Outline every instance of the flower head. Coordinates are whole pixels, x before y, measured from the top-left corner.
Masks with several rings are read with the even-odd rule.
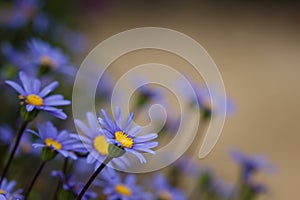
[[[261,155],[249,156],[248,156],[237,150],[233,150],[230,152],[231,156],[238,165],[240,165],[242,172],[242,177],[243,181],[248,182],[253,174],[253,173],[257,172],[261,170],[272,171],[274,168],[267,161],[265,157]]]
[[[188,102],[193,106],[198,106],[203,118],[209,118],[213,112],[217,114],[221,112],[219,111],[225,109],[227,114],[228,114],[232,113],[233,109],[233,105],[232,101],[228,98],[225,98],[217,93],[217,92],[210,88],[203,87],[201,84],[191,81],[190,82],[193,93],[189,92],[191,91],[181,87],[182,94],[183,93],[186,97]],[[217,99],[216,104],[213,105],[211,101],[211,96]]]
[[[187,199],[181,191],[171,186],[167,181],[164,175],[160,173],[157,174],[156,173],[153,179],[154,187],[155,194],[156,192],[157,199],[168,200],[185,200]]]
[[[63,190],[71,192],[74,196],[74,198],[79,194],[84,185],[83,183],[76,181],[73,175],[66,175],[61,171],[52,171],[51,175],[54,177],[58,177],[61,182],[62,182],[63,186]],[[82,200],[84,200],[93,199],[97,197],[97,195],[96,193],[89,190],[83,195]]]
[[[103,193],[106,195],[108,200],[113,200],[117,199],[124,200],[148,200],[152,199],[152,195],[143,191],[142,187],[136,184],[136,176],[132,174],[127,175],[124,180],[116,173],[116,171],[110,168],[105,168],[103,172],[104,173],[101,173],[102,180],[96,181],[96,185],[103,187]]]
[[[6,180],[8,179],[4,178],[0,186],[0,197],[3,199],[23,199],[23,198],[22,194],[21,196],[22,190],[20,190],[14,191],[14,186],[15,188],[16,182],[14,181],[8,181]]]
[[[49,20],[45,14],[41,12],[41,2],[36,0],[15,0],[14,3],[14,7],[12,11],[12,17],[11,17],[9,22],[8,23],[8,27],[13,29],[17,29],[22,28],[30,23],[31,23],[34,30],[38,32],[42,32],[46,30],[47,29],[49,24]]]
[[[108,148],[109,144],[106,140],[106,137],[103,132],[102,128],[100,128],[99,124],[96,117],[92,112],[88,112],[86,115],[88,126],[87,126],[81,121],[77,119],[75,119],[75,123],[78,128],[82,131],[82,134],[72,134],[71,137],[76,139],[82,142],[82,143],[76,145],[77,148],[81,148],[83,150],[81,151],[86,151],[89,153],[87,157],[87,163],[91,164],[95,164],[96,169],[108,155]],[[116,158],[111,161],[113,165],[124,169],[125,167],[129,165],[129,163],[127,159],[123,156],[122,157]]]
[[[60,154],[64,157],[69,157],[75,160],[77,159],[77,157],[74,152],[80,152],[82,151],[75,146],[78,142],[78,141],[71,138],[69,132],[65,130],[63,130],[59,132],[55,126],[50,122],[46,122],[45,124],[38,124],[38,132],[32,131],[34,130],[30,130],[28,131],[32,133],[39,137],[41,141],[40,143],[35,143],[31,145],[35,148],[47,148],[59,153]]]
[[[59,72],[59,73],[72,75],[76,72],[74,67],[70,65],[68,57],[64,55],[60,48],[53,47],[49,44],[39,39],[31,39],[28,43],[28,47],[30,52],[32,63],[29,63],[37,67],[42,67],[43,69],[55,71]]]
[[[13,131],[11,127],[5,124],[5,125],[0,126],[0,145],[7,145],[11,144],[12,141],[14,137]]]
[[[125,151],[133,154],[138,157],[142,164],[146,162],[145,157],[139,151],[155,154],[155,152],[151,149],[158,146],[158,141],[151,141],[158,137],[156,133],[146,134],[141,136],[137,136],[142,130],[140,126],[135,125],[131,126],[134,116],[132,112],[128,117],[123,127],[121,111],[119,107],[116,107],[114,113],[115,120],[113,120],[109,117],[105,110],[101,110],[103,118],[99,117],[98,119],[105,135],[106,135],[107,139],[109,143],[117,146]]]
[[[26,107],[27,112],[31,112],[35,109],[39,110],[43,110],[61,119],[66,119],[67,115],[60,109],[55,108],[54,106],[58,106],[69,105],[70,101],[64,99],[62,95],[52,95],[48,96],[48,94],[54,90],[58,86],[58,82],[53,82],[48,85],[45,88],[41,89],[41,82],[37,79],[30,79],[24,72],[20,72],[19,77],[22,83],[22,86],[12,81],[4,81],[9,85],[16,90],[19,94],[19,98],[21,101],[21,105],[27,106]]]

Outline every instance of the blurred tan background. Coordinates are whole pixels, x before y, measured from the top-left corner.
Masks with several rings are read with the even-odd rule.
[[[235,101],[235,114],[227,119],[222,136],[214,150],[209,156],[200,162],[206,165],[211,165],[219,175],[232,182],[237,169],[228,155],[228,150],[232,147],[237,147],[246,153],[255,154],[265,154],[278,168],[276,173],[264,175],[260,179],[268,184],[271,191],[261,199],[283,200],[298,199],[299,195],[300,162],[299,158],[300,146],[299,118],[300,108],[299,104],[300,100],[300,25],[299,3],[295,1],[275,1],[271,4],[255,1],[251,3],[219,1],[212,3],[208,1],[196,2],[160,0],[144,1],[115,1],[103,3],[95,3],[95,8],[93,12],[81,14],[82,31],[92,38],[91,45],[92,47],[107,38],[122,31],[137,27],[154,26],[170,28],[184,33],[197,40],[208,52],[214,60],[222,74],[228,95]],[[143,62],[127,60],[128,66],[148,62],[145,55]],[[191,70],[182,65],[180,71]]]

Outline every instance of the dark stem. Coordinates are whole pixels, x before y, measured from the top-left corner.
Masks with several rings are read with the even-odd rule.
[[[97,169],[92,175],[86,183],[80,193],[77,197],[76,200],[81,200],[83,196],[90,186],[99,173],[102,171],[107,164],[108,163],[112,160],[112,159],[113,158],[108,156]]]
[[[43,161],[40,166],[31,182],[28,189],[27,190],[24,196],[24,200],[28,200],[27,199],[36,181],[44,167],[47,162],[48,161]]]
[[[9,148],[9,145],[5,146],[3,151],[2,152],[3,157],[2,155],[0,159],[0,163],[1,167],[0,165],[1,168],[4,167],[4,163],[6,156],[7,153]]]
[[[65,180],[63,180],[63,182],[60,180],[59,179],[57,185],[54,195],[53,200],[58,200],[58,195],[59,189],[60,189],[62,185]],[[65,158],[64,161],[62,171],[64,175],[65,178],[67,170],[68,164],[68,158]]]
[[[1,184],[3,180],[7,173],[13,159],[16,151],[18,147],[23,134],[28,124],[29,123],[25,121],[24,123],[24,120],[21,124],[21,125],[17,133],[16,141],[15,141],[12,151],[9,156],[9,158],[3,170],[1,177],[0,184]]]

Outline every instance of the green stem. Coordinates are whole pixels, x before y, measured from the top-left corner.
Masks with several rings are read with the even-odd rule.
[[[112,157],[108,156],[97,169],[92,175],[86,183],[80,193],[77,197],[76,200],[81,200],[85,193],[88,189],[94,180],[98,175],[104,168],[107,164],[108,163],[112,160]]]
[[[26,192],[24,196],[24,200],[28,200],[27,199],[36,181],[44,167],[47,162],[48,161],[43,161],[37,171],[29,186],[29,187]]]
[[[54,195],[53,200],[58,200],[58,194],[59,190],[61,187],[63,183],[61,180],[58,180],[58,182]],[[63,165],[62,171],[64,175],[65,177],[66,175],[68,164],[68,158],[65,158]],[[65,181],[64,179],[63,181]]]
[[[13,159],[15,154],[18,147],[23,134],[29,122],[27,121],[23,121],[21,124],[21,125],[17,133],[16,141],[15,142],[11,153],[10,153],[8,161],[5,166],[1,176],[0,184],[1,184],[3,180],[7,173]]]

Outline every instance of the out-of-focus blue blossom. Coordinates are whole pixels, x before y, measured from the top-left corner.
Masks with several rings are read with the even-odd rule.
[[[153,200],[152,195],[148,193],[143,191],[143,188],[136,183],[136,176],[132,174],[127,175],[123,181],[120,176],[116,173],[116,171],[110,168],[105,168],[103,172],[100,174],[102,179],[97,181],[96,184],[97,185],[103,188],[103,192],[107,197],[108,200],[117,200],[115,199],[124,200]]]
[[[31,39],[28,43],[28,45],[31,63],[27,64],[30,66],[30,65],[34,66],[38,68],[40,67],[46,70],[50,70],[58,72],[67,75],[74,75],[76,71],[74,67],[70,64],[69,59],[59,48],[55,47],[53,47],[49,44],[39,39]]]
[[[180,122],[181,118],[176,116],[174,117],[173,115],[171,116],[168,115],[165,123],[163,131],[165,131],[171,134],[171,135],[175,135],[177,132],[180,125]]]
[[[56,151],[64,157],[69,157],[75,160],[77,159],[77,157],[74,152],[82,152],[80,149],[76,148],[76,144],[78,144],[78,141],[71,138],[69,132],[65,130],[63,130],[59,132],[55,126],[50,122],[46,122],[45,124],[39,124],[37,125],[38,129],[38,133],[32,130],[28,130],[28,132],[32,133],[37,136],[41,139],[40,143],[35,143],[31,145],[35,148],[50,148]]]
[[[28,55],[15,49],[10,43],[5,42],[1,44],[1,51],[9,63],[18,68],[24,70],[28,71],[32,71],[34,67],[30,66],[29,65],[29,60]]]
[[[81,175],[85,177],[85,176],[90,174],[93,173],[94,169],[94,166],[88,163],[87,164],[86,158],[79,158],[75,163],[74,161],[73,170],[74,174],[75,174],[79,176],[81,176]]]
[[[172,166],[176,168],[177,168],[178,172],[179,171],[185,175],[189,175],[190,176],[195,177],[199,174],[200,170],[198,164],[190,157],[186,155],[184,155],[175,162]]]
[[[2,200],[4,196],[4,200],[5,199],[22,200],[23,198],[22,194],[22,190],[13,191],[16,184],[16,181],[9,181],[5,178],[4,178],[0,186],[0,198],[2,195]]]
[[[105,72],[101,77],[98,84],[97,91],[97,95],[100,100],[105,100],[110,101],[110,98],[112,94],[113,88],[113,79],[111,75],[107,72]]]
[[[155,139],[159,136],[155,133],[146,134],[139,136],[137,136],[142,130],[141,126],[135,125],[131,127],[134,116],[132,112],[127,119],[123,127],[123,121],[120,107],[116,107],[114,111],[114,119],[111,119],[104,109],[100,110],[104,118],[98,117],[98,119],[103,131],[106,136],[108,143],[115,145],[122,149],[123,149],[127,152],[131,153],[137,157],[138,157],[141,163],[146,163],[146,158],[139,152],[145,152],[155,154],[155,152],[151,149],[158,146],[158,141],[151,141]]]
[[[246,182],[250,181],[251,178],[254,173],[260,171],[272,171],[275,169],[274,168],[267,160],[265,156],[259,155],[249,156],[244,154],[238,150],[232,150],[230,153],[231,156],[235,162],[239,165],[240,165],[242,172],[242,180]]]
[[[14,132],[12,128],[11,127],[7,125],[4,125],[0,127],[0,142],[3,142],[1,144],[10,145],[10,149],[14,148],[13,147]],[[19,146],[17,150],[16,155],[19,155],[23,153],[25,154],[34,153],[38,153],[38,151],[34,151],[34,150],[32,147],[32,143],[29,136],[30,135],[24,134],[21,139]]]
[[[45,14],[40,11],[42,4],[41,6],[41,1],[33,0],[15,0],[14,3],[14,7],[12,11],[10,20],[8,22],[8,27],[14,29],[18,29],[22,28],[30,23],[32,23],[33,27],[35,31],[40,32],[44,31],[48,28],[49,22],[49,20]]]
[[[79,195],[80,192],[84,186],[85,185],[81,182],[76,181],[73,175],[66,175],[61,171],[52,171],[51,175],[54,177],[58,177],[62,183],[63,184],[63,188],[64,190],[72,192],[75,196]],[[87,190],[82,198],[82,200],[87,200],[97,198],[97,194],[94,192],[90,190]]]
[[[31,136],[27,134],[23,134],[17,151],[16,154],[16,155],[21,154],[28,154],[37,155],[41,152],[39,150],[32,147],[32,142],[30,137]],[[12,146],[11,147],[12,149]]]
[[[206,117],[210,117],[211,113],[214,112],[218,114],[220,109],[221,111],[225,105],[226,114],[230,114],[232,113],[234,109],[232,101],[228,98],[227,97],[225,98],[219,95],[211,88],[208,90],[205,86],[204,88],[201,84],[190,81],[193,91],[193,93],[188,92],[191,90],[186,90],[185,88],[181,88],[181,90],[184,95],[189,103],[194,106],[199,106],[200,111],[202,112],[202,116],[208,118]],[[210,96],[216,97],[217,101],[217,105],[212,105],[211,98]]]
[[[106,138],[103,132],[102,128],[100,128],[99,124],[96,117],[92,112],[88,112],[86,115],[88,126],[87,126],[81,121],[77,119],[75,119],[75,123],[77,127],[81,130],[83,134],[72,134],[71,137],[76,139],[81,142],[74,147],[82,149],[82,151],[87,151],[88,153],[87,160],[86,158],[87,163],[91,164],[95,164],[95,168],[99,168],[98,167],[104,160],[108,155],[108,148],[109,144],[106,140]],[[125,156],[123,156],[114,159],[110,162],[114,165],[121,168],[121,169],[125,169],[129,164],[129,163]]]
[[[66,119],[67,115],[60,109],[53,107],[58,106],[69,105],[70,101],[64,99],[62,95],[53,95],[46,97],[51,92],[58,86],[58,82],[53,82],[41,90],[41,82],[37,79],[32,79],[27,76],[24,72],[20,72],[19,77],[22,83],[22,86],[12,81],[4,81],[9,85],[16,90],[19,94],[19,98],[21,101],[21,105],[25,105],[28,112],[30,112],[35,109],[39,110],[43,110],[61,119]]]
[[[232,196],[234,189],[233,185],[223,181],[223,180],[215,178],[213,182],[211,190],[216,196],[221,197],[224,199],[228,199]]]
[[[87,37],[83,34],[74,30],[72,30],[66,26],[64,25],[57,25],[57,26],[53,34],[54,39],[55,38],[58,38],[59,40],[67,49],[69,51],[72,53],[77,54],[83,53],[87,48]]]
[[[168,182],[164,175],[160,173],[158,173],[154,175],[153,180],[154,191],[157,198],[158,199],[164,199],[181,200],[185,200],[187,199],[182,191],[178,189],[171,186]]]
[[[3,125],[1,126],[0,127],[0,145],[8,145],[12,143],[14,137],[14,133],[11,127],[7,125]]]

